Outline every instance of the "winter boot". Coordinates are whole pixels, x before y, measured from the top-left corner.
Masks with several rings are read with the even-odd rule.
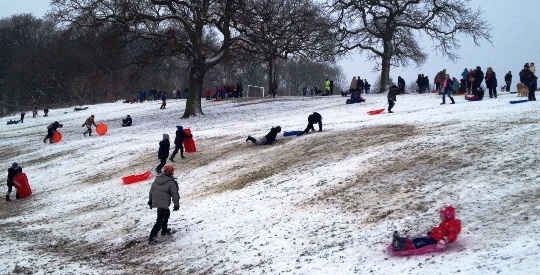
[[[246,142],[249,141],[253,141],[251,142],[256,143],[256,139],[250,136],[248,136],[246,140]]]
[[[13,200],[10,199],[10,195],[8,193],[6,196],[6,201],[8,202]]]
[[[169,228],[168,228],[163,231],[161,231],[161,235],[163,236],[167,235],[171,235],[172,234],[172,230]]]
[[[148,242],[150,246],[151,245],[155,245],[159,243],[158,242],[155,237],[150,237]]]
[[[451,98],[450,96],[451,102],[450,104],[455,104],[455,102],[452,96]]]
[[[18,193],[15,194],[16,196],[17,201],[18,199],[22,199],[21,198]]]
[[[186,157],[183,155],[181,155],[181,158],[184,159]]]
[[[443,94],[442,101],[441,105],[445,104],[445,98]]]
[[[174,158],[173,160],[174,156],[172,156],[168,159],[172,162],[176,162],[175,161]]]

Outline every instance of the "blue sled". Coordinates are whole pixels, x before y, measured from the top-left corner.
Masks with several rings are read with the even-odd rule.
[[[283,136],[295,136],[303,134],[303,131],[284,131]]]
[[[525,100],[516,100],[510,101],[510,104],[514,104],[527,102],[528,100],[529,99]]]

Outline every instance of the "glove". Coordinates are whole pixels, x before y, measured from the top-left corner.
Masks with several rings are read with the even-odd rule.
[[[178,211],[179,210],[179,206],[174,206],[173,211]]]
[[[152,209],[152,202],[150,199],[147,204],[149,205],[150,209]]]

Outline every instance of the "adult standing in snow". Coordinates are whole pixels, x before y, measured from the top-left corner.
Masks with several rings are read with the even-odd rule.
[[[311,131],[315,131],[314,124],[318,122],[319,130],[317,131],[321,132],[322,130],[322,117],[318,112],[314,112],[314,113],[308,116],[308,124],[306,128],[303,132],[305,133],[309,133],[310,129]]]
[[[83,134],[86,138],[86,135],[91,136],[92,130],[92,125],[94,125],[94,127],[98,127],[97,126],[95,122],[94,115],[89,116],[86,120],[82,125],[82,127],[87,127],[87,129]]]
[[[461,80],[467,81],[467,79],[469,72],[466,67],[462,73],[461,74],[461,78],[462,76]]]
[[[398,92],[398,87],[397,89],[396,85],[392,85],[391,89],[389,91],[387,96],[388,102],[388,111],[389,113],[393,113],[391,109],[395,106],[395,101],[396,103],[397,99],[396,97]]]
[[[400,94],[404,94],[405,92],[405,80],[400,76],[398,76],[398,93]]]
[[[520,78],[520,82],[527,86],[529,90],[528,99],[530,101],[536,101],[535,95],[535,91],[533,85],[536,80],[536,77],[532,72],[529,67],[529,63],[525,64],[523,69],[519,74]]]
[[[442,84],[444,93],[443,91],[442,101],[441,105],[444,104],[445,104],[445,97],[448,96],[451,101],[450,105],[451,104],[455,104],[455,102],[452,96],[451,95],[453,91],[453,82],[450,78],[449,74],[446,74],[445,79],[445,80]]]
[[[512,74],[510,70],[505,76],[506,91],[510,92],[512,80]]]
[[[25,111],[21,112],[20,117],[20,122],[23,123],[24,122],[25,112],[23,112]]]
[[[325,82],[325,94],[323,95],[330,95],[330,89],[331,83],[329,79],[326,79]]]
[[[277,134],[281,132],[281,127],[279,126],[275,126],[277,127],[272,127],[270,131],[267,135],[263,137],[258,140],[250,136],[247,137],[246,142],[249,141],[251,141],[258,146],[261,145],[271,145],[276,139]]]
[[[164,91],[161,95],[162,105],[161,103],[160,109],[165,109],[166,105],[166,94]]]
[[[429,231],[427,236],[411,239],[408,237],[404,238],[399,236],[398,231],[394,231],[392,245],[395,251],[408,250],[417,249],[424,246],[436,244],[443,246],[456,241],[459,234],[462,228],[462,222],[454,217],[456,216],[454,207],[450,205],[442,208],[439,212],[441,222],[439,226],[435,227],[430,231]]]
[[[11,194],[14,183],[13,179],[16,174],[22,173],[22,167],[19,166],[18,163],[14,162],[10,168],[8,168],[8,173],[7,182],[8,190],[6,194],[6,201],[12,201],[10,198],[10,194]]]
[[[158,157],[160,161],[160,162],[156,168],[156,172],[158,173],[162,173],[161,169],[165,166],[167,158],[168,158],[169,154],[170,146],[169,135],[167,134],[163,134],[163,140],[159,142]]]
[[[178,125],[176,133],[174,142],[175,146],[175,148],[170,158],[171,161],[174,162],[174,158],[178,152],[179,150],[180,152],[181,158],[185,158],[184,153],[183,155],[184,151],[183,142],[185,138],[192,138],[192,134],[188,135],[183,131],[183,126]]]
[[[486,73],[485,78],[486,86],[488,89],[490,99],[491,98],[497,98],[497,84],[496,73],[493,71],[492,67],[488,67]]]
[[[178,184],[174,177],[174,168],[171,166],[165,166],[163,174],[157,176],[153,183],[149,192],[149,200],[148,204],[152,210],[155,206],[157,209],[157,217],[156,222],[151,230],[149,238],[149,244],[157,244],[156,238],[160,229],[162,236],[171,234],[171,230],[168,226],[168,220],[170,216],[170,212],[169,207],[172,199],[174,206],[173,211],[179,210],[179,201]]]
[[[353,76],[353,79],[351,81],[349,91],[350,93],[354,93],[357,89],[357,84],[358,82],[356,76]]]
[[[484,74],[480,66],[477,66],[473,76],[472,90],[473,94],[480,88],[480,86],[484,79]]]
[[[44,110],[44,117],[47,117],[49,112],[49,110],[50,109],[46,108]]]
[[[33,119],[34,118],[36,118],[38,113],[38,109],[37,106],[35,106],[32,112]]]
[[[63,128],[63,125],[61,124],[57,121],[55,121],[47,127],[48,132],[43,141],[45,144],[48,139],[50,143],[53,143],[52,139],[55,132],[57,132],[58,127],[59,128]]]

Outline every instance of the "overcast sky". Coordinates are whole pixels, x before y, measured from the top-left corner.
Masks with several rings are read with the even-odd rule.
[[[427,74],[431,81],[437,72],[445,68],[450,75],[458,77],[465,67],[470,68],[481,66],[484,72],[487,67],[491,66],[497,74],[498,79],[502,80],[507,71],[512,71],[515,76],[526,62],[540,62],[540,52],[537,47],[540,43],[540,36],[536,30],[536,17],[540,12],[540,0],[522,0],[518,1],[498,0],[469,0],[468,4],[473,9],[480,8],[484,13],[484,17],[491,25],[492,29],[491,33],[493,44],[483,41],[480,47],[476,47],[470,38],[462,37],[462,45],[457,54],[462,58],[456,63],[449,62],[447,58],[432,53],[425,64],[421,68],[417,68],[412,65],[408,68],[392,68],[390,75],[396,81],[398,76],[403,76],[408,84],[415,80],[419,73]],[[38,17],[44,16],[49,7],[49,0],[0,0],[0,17],[7,17],[13,14],[22,13],[31,13]],[[373,63],[366,63],[366,59],[355,52],[352,58],[345,59],[339,63],[343,66],[348,81],[354,76],[360,76],[373,83],[378,73],[372,73]],[[424,47],[427,52],[431,52],[431,43],[427,40]]]

